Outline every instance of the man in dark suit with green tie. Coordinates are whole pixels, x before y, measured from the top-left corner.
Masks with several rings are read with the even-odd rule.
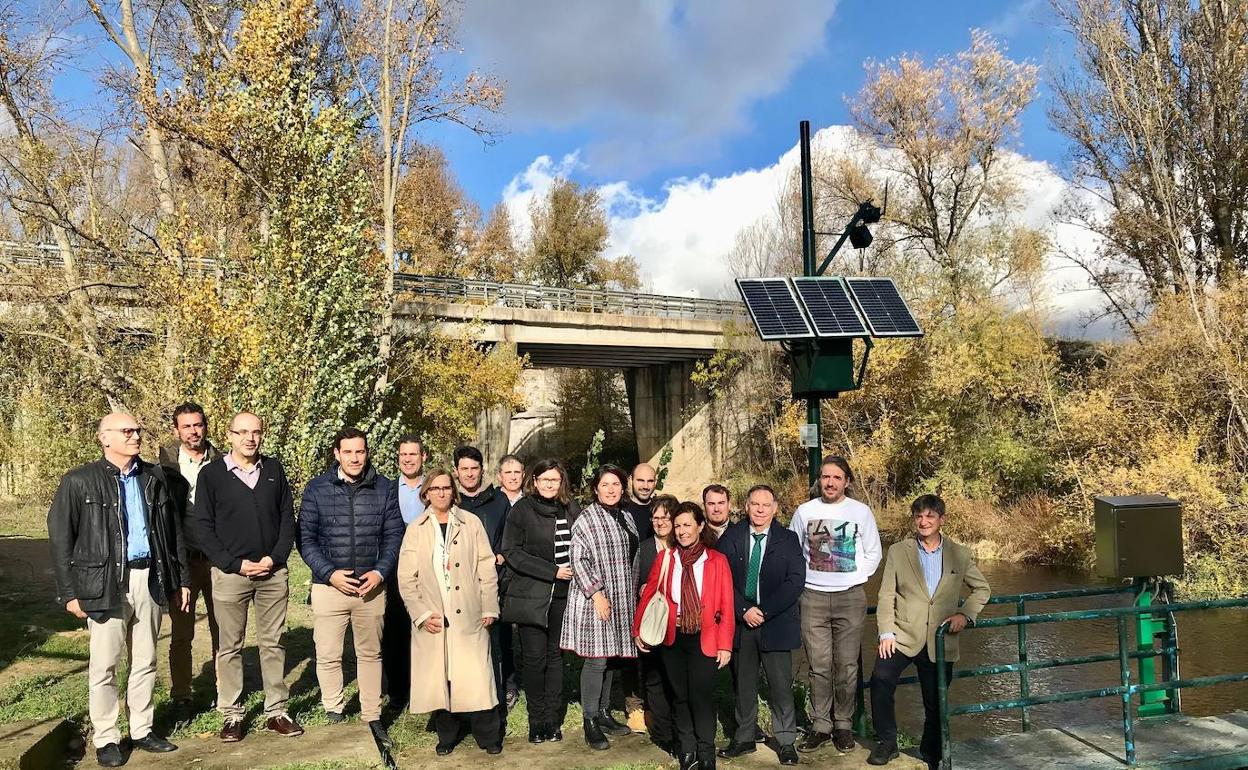
[[[757,727],[759,668],[768,678],[773,732],[781,765],[797,765],[795,708],[792,690],[792,651],[800,646],[799,600],[805,584],[805,562],[797,535],[774,520],[779,506],[773,488],[759,484],[747,492],[747,520],[729,526],[716,547],[728,559],[733,575],[737,620],[733,659],[736,687],[736,733],[719,755],[730,759],[754,752]]]

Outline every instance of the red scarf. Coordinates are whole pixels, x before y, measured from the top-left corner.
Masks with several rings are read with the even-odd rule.
[[[678,554],[682,564],[681,597],[680,614],[678,620],[678,625],[680,632],[688,634],[698,633],[701,627],[702,603],[698,590],[694,570],[694,563],[705,553],[705,547],[699,539],[693,546],[678,548]]]

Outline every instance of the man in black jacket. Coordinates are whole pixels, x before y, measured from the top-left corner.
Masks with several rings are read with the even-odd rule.
[[[453,451],[453,458],[456,480],[460,493],[459,507],[477,516],[481,521],[489,538],[501,574],[504,558],[502,554],[502,539],[507,513],[512,505],[507,496],[492,485],[483,485],[483,454],[474,446],[460,446]],[[503,735],[506,729],[506,715],[509,708],[515,705],[515,700],[508,699],[506,684],[509,676],[514,676],[514,660],[511,654],[503,655],[503,650],[512,650],[510,623],[495,623],[490,626],[491,653],[499,702]]]
[[[189,572],[190,590],[189,610],[185,613],[176,607],[170,607],[171,630],[169,660],[172,699],[185,705],[190,702],[193,671],[192,660],[196,607],[200,593],[204,597],[211,641],[212,657],[214,661],[219,647],[219,632],[212,603],[211,582],[211,565],[199,546],[191,519],[199,470],[219,457],[220,453],[207,438],[207,419],[201,406],[191,401],[176,406],[173,413],[173,431],[176,440],[161,447],[158,460],[164,470],[172,502],[183,532]]]
[[[344,428],[334,437],[334,467],[309,481],[302,497],[299,521],[299,549],[312,574],[311,602],[313,610],[317,676],[322,695],[322,703],[330,723],[342,722],[344,710],[342,656],[346,628],[350,623],[354,643],[362,718],[380,741],[390,742],[381,722],[382,638],[387,595],[385,584],[394,574],[405,529],[399,508],[397,487],[387,478],[377,473],[370,462],[366,434],[355,428]]]
[[[128,643],[130,662],[126,696],[132,747],[153,752],[172,752],[178,747],[153,732],[156,647],[164,608],[171,603],[185,609],[189,604],[189,583],[180,523],[171,502],[162,470],[140,459],[141,428],[130,414],[114,413],[102,418],[97,435],[104,458],[73,469],[63,477],[47,519],[59,603],[74,617],[86,620],[90,636],[89,674],[89,712],[94,732],[93,740],[99,765],[113,768],[125,764],[117,722],[119,709],[116,670]]]
[[[220,646],[217,658],[217,705],[225,717],[220,736],[223,741],[234,742],[243,739],[243,674],[242,653],[249,605],[255,605],[256,631],[265,697],[266,728],[287,738],[303,734],[303,729],[286,713],[290,690],[285,682],[285,655],[281,640],[288,606],[289,588],[286,563],[295,540],[293,496],[281,463],[276,458],[259,454],[264,430],[260,417],[243,411],[233,418],[228,432],[232,451],[201,470],[196,490],[195,519],[200,546],[212,563],[213,603],[219,626]]]
[[[795,708],[793,696],[792,651],[800,646],[799,602],[805,583],[805,562],[797,536],[775,520],[778,504],[773,488],[758,484],[747,493],[747,520],[730,526],[718,543],[718,550],[726,556],[733,573],[737,619],[733,661],[735,669],[737,730],[727,747],[719,751],[721,757],[734,758],[755,751],[758,704],[758,677],[760,664],[768,679],[773,733],[777,741],[780,764],[797,765]]]

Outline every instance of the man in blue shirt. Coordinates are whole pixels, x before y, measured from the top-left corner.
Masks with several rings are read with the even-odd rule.
[[[397,579],[393,576],[387,582],[385,617],[385,631],[382,638],[382,662],[389,711],[400,713],[408,702],[410,691],[411,655],[410,642],[411,621],[398,589]],[[405,525],[409,525],[419,518],[426,507],[420,498],[423,482],[423,468],[429,457],[420,437],[415,434],[406,434],[400,438],[398,446],[398,461],[399,475],[396,481],[401,516]]]
[[[116,669],[128,650],[130,663],[126,697],[132,748],[159,753],[174,751],[177,747],[153,731],[157,641],[165,608],[172,604],[185,611],[189,605],[189,579],[180,521],[170,498],[163,470],[140,459],[141,428],[130,414],[114,413],[102,418],[97,435],[104,458],[71,470],[64,476],[48,514],[48,527],[59,602],[73,616],[86,621],[90,636],[89,677],[89,710],[98,764],[116,768],[127,761],[118,727],[119,705]]]
[[[942,758],[937,697],[937,676],[951,680],[952,662],[959,659],[958,633],[973,622],[989,598],[989,587],[969,549],[942,535],[946,504],[937,495],[921,495],[910,506],[915,535],[893,545],[888,550],[876,608],[879,632],[878,655],[870,682],[872,717],[878,740],[867,763],[882,766],[898,756],[894,696],[899,676],[913,662],[916,667],[924,702],[925,719],[919,754],[934,769]],[[935,632],[944,622],[949,624],[944,670],[938,672],[935,662]],[[971,592],[964,604],[958,607],[963,586]]]

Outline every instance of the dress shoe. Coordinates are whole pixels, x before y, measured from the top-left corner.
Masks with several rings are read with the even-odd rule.
[[[178,747],[169,741],[154,734],[150,733],[142,739],[132,739],[131,744],[132,748],[154,753],[166,753],[176,751]]]
[[[122,767],[126,762],[126,758],[121,749],[119,743],[110,743],[102,747],[96,748],[96,756],[98,764],[102,767]]]
[[[679,753],[675,743],[661,740],[656,740],[652,739],[652,744],[658,748],[673,759],[679,760]]]
[[[887,743],[881,742],[876,744],[867,760],[868,764],[873,765],[885,765],[893,759],[899,757],[899,752],[896,744],[891,742]]]
[[[244,735],[244,728],[242,720],[236,719],[227,719],[222,728],[219,735],[220,739],[224,742],[237,742],[242,740]]]
[[[266,728],[270,731],[274,732],[283,737],[297,737],[304,733],[304,729],[287,714],[281,714],[277,716],[269,718],[266,722]]]
[[[563,740],[563,736],[561,724],[555,723],[547,727],[546,736],[546,740],[552,742],[558,742]]]
[[[743,743],[735,741],[731,741],[726,747],[718,750],[718,756],[726,758],[736,758],[757,751],[756,745],[752,742],[748,743]]]
[[[452,753],[455,748],[455,744],[444,744],[440,743],[436,745],[435,751],[438,756],[446,756]]]
[[[757,743],[763,743],[767,742],[769,736],[759,727],[756,726],[755,730],[754,741]]]
[[[697,770],[715,770],[716,766],[716,760],[714,750],[708,755],[699,757],[697,764]]]
[[[833,731],[833,742],[836,749],[842,753],[854,750],[856,743],[852,731],[845,729],[837,729]]]
[[[682,753],[678,757],[679,770],[695,770],[700,766],[695,753],[690,753],[686,754]]]
[[[530,743],[536,744],[545,742],[548,738],[548,727],[539,723],[535,723],[530,726],[528,739]]]
[[[373,720],[367,723],[371,733],[376,743],[388,749],[394,748],[394,744],[392,739],[382,722],[379,720]]]
[[[792,744],[779,747],[778,754],[778,760],[781,765],[791,766],[799,764],[799,758],[796,750]]]
[[[595,717],[594,721],[605,734],[619,737],[629,735],[633,732],[628,726],[615,720],[608,709],[601,709]]]
[[[609,749],[610,745],[608,740],[599,726],[596,719],[590,718],[583,719],[584,734],[587,745],[591,748],[597,750],[604,750]]]
[[[487,754],[492,755],[497,755],[502,753],[503,749],[503,745],[500,743],[489,746],[485,748]]]
[[[829,733],[817,731],[810,732],[798,747],[798,750],[805,753],[814,751],[833,738]]]
[[[328,724],[338,724],[343,722],[347,719],[344,714],[340,712],[326,712],[326,716]]]

